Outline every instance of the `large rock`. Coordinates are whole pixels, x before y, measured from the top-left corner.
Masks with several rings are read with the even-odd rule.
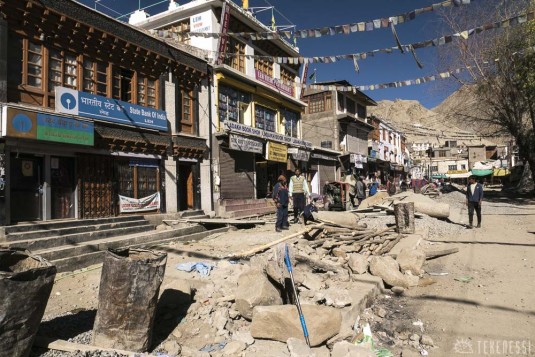
[[[408,288],[409,286],[408,282],[404,275],[399,271],[399,265],[393,258],[389,256],[383,257],[376,256],[371,258],[370,265],[370,271],[373,275],[378,276],[382,278],[384,282],[391,286],[398,286]]]
[[[320,211],[313,214],[315,219],[321,222],[335,223],[344,226],[354,228],[359,228],[358,219],[359,219],[357,215],[353,213],[349,212],[329,211]]]
[[[279,292],[271,283],[262,271],[256,269],[252,269],[239,276],[238,280],[238,285],[235,296],[236,307],[242,317],[251,321],[253,314],[253,308],[257,306],[279,305],[282,304],[282,299]]]
[[[291,357],[316,357],[315,353],[312,352],[311,349],[306,343],[303,339],[298,339],[292,337],[287,340],[287,346]]]
[[[331,353],[331,357],[376,357],[374,353],[369,349],[365,347],[352,344],[346,341],[342,341],[335,344]]]
[[[377,192],[376,194],[363,200],[359,206],[358,209],[364,209],[372,207],[375,205],[379,205],[383,203],[383,200],[389,197],[389,194],[386,192]]]
[[[396,258],[400,268],[403,273],[409,271],[414,275],[420,275],[421,270],[426,259],[426,255],[424,251],[420,249],[403,248]]]
[[[362,255],[357,253],[354,253],[349,255],[348,265],[352,272],[356,274],[363,274],[367,272],[368,270],[368,266],[369,264],[366,257]]]
[[[283,305],[279,306],[258,306],[254,308],[252,322],[250,327],[251,335],[255,338],[267,339],[285,342],[291,337],[303,339],[303,333],[297,309],[295,305]],[[302,305],[303,313],[309,334],[311,346],[318,346],[339,332],[341,327],[342,317],[339,310],[329,307],[313,305]]]

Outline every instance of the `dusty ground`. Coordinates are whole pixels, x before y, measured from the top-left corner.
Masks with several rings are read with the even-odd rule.
[[[473,230],[428,218],[417,221],[417,228],[430,227],[430,244],[442,247],[459,247],[460,253],[428,261],[424,268],[429,274],[446,273],[448,275],[431,276],[437,283],[426,287],[411,288],[401,297],[386,295],[379,299],[375,308],[383,307],[387,313],[384,318],[377,318],[371,311],[365,312],[373,318],[372,329],[379,345],[388,348],[397,355],[410,356],[420,355],[415,349],[401,343],[400,339],[407,340],[407,336],[401,337],[392,332],[400,324],[412,325],[412,333],[416,330],[431,337],[436,347],[425,350],[431,356],[535,356],[535,235],[527,232],[527,226],[535,227],[535,201],[528,199],[511,199],[490,196],[484,204],[483,228]],[[161,291],[180,281],[188,281],[203,299],[195,305],[232,294],[236,279],[242,268],[242,264],[231,264],[225,259],[229,254],[245,251],[300,230],[300,225],[292,225],[289,232],[275,233],[272,223],[265,226],[210,236],[201,242],[176,244],[161,248],[169,253],[165,277]],[[97,266],[83,271],[58,277],[49,301],[42,326],[42,333],[83,343],[90,342],[92,325],[97,307],[98,291],[101,269]],[[184,320],[185,315],[173,320],[161,315],[165,323],[156,324],[155,340],[158,344],[177,327],[178,336],[197,349],[209,344],[223,341],[225,337],[216,335],[213,329],[214,321],[204,320],[201,313],[188,323]],[[217,263],[221,267],[213,270],[209,278],[200,277],[197,273],[178,272],[175,265],[186,261],[201,261]],[[265,349],[277,349],[267,356],[284,355],[285,344],[275,342],[266,345]],[[367,218],[370,225],[385,224],[393,218]],[[439,199],[457,205],[459,192]],[[472,278],[468,283],[455,280],[464,277]],[[33,356],[43,355],[45,351],[35,350]],[[68,354],[49,353],[45,356],[64,356]],[[234,320],[235,328],[240,329],[240,320]],[[257,341],[258,348],[267,341]],[[224,282],[213,285],[213,279]],[[420,321],[422,326],[411,324]]]

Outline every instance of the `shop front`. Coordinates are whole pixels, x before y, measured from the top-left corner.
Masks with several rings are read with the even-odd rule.
[[[75,173],[77,152],[85,150],[94,145],[94,126],[92,122],[39,111],[21,106],[7,106],[2,108],[2,133],[3,139],[2,166],[4,191],[3,202],[2,224],[8,224],[12,222],[75,218],[77,205]]]
[[[324,185],[328,182],[337,181],[341,179],[340,168],[340,163],[338,159],[338,152],[331,150],[318,148],[314,148],[310,155],[310,159],[308,163],[308,168],[310,187],[312,193],[322,194]]]

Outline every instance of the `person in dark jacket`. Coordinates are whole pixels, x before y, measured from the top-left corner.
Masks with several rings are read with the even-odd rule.
[[[468,208],[469,220],[469,229],[473,228],[473,221],[474,209],[477,216],[478,225],[477,223],[477,228],[481,228],[481,205],[483,197],[483,186],[477,182],[474,176],[469,177],[469,183],[466,189],[466,204]]]
[[[290,229],[286,224],[288,220],[288,210],[289,196],[286,178],[284,175],[279,175],[278,181],[273,190],[273,199],[276,203],[277,209],[276,232],[280,232],[284,229]]]

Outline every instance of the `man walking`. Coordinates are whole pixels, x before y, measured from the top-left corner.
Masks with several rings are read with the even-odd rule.
[[[468,207],[469,221],[469,229],[473,228],[473,220],[474,210],[476,211],[477,221],[477,228],[481,228],[481,205],[483,197],[483,188],[481,184],[476,182],[474,175],[469,178],[469,183],[466,189],[466,203]]]
[[[305,205],[305,198],[309,195],[308,184],[304,176],[301,176],[301,172],[298,167],[295,171],[295,175],[291,177],[289,185],[289,195],[293,201],[293,206],[294,218],[293,223],[299,223],[298,217],[300,213],[304,211]]]
[[[363,181],[363,177],[361,176],[360,175],[356,184],[356,195],[358,202],[357,208],[359,206],[365,198],[366,196],[366,187]]]

